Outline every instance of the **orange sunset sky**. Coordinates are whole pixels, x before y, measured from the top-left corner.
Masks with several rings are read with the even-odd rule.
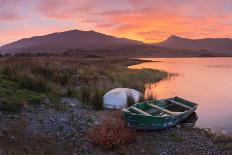
[[[0,0],[0,45],[8,43],[22,38],[69,30],[73,29],[88,30],[92,30],[116,36],[139,40],[146,42],[159,42],[171,35],[177,35],[190,38],[220,37],[232,37],[232,0]]]

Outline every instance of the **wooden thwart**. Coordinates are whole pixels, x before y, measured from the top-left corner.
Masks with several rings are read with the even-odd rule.
[[[143,114],[147,116],[152,116],[152,115],[146,112],[139,109],[135,107],[130,107],[133,109],[138,112]]]
[[[167,100],[175,104],[190,110],[191,109],[193,108],[187,105],[185,105],[181,103],[171,99],[169,100]]]
[[[176,115],[172,112],[168,110],[163,108],[150,103],[147,103],[148,105],[161,111],[165,113],[170,115],[174,116]]]

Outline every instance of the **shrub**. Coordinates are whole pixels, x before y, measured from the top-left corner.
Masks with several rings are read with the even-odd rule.
[[[1,111],[10,112],[18,112],[22,109],[23,105],[23,103],[24,101],[18,98],[14,97],[8,97],[10,98],[5,98],[0,100],[1,104],[0,105],[0,109]]]
[[[38,95],[31,95],[33,96],[29,96],[28,102],[32,104],[41,104],[43,101],[42,96]]]
[[[81,94],[81,98],[82,102],[87,103],[90,101],[91,97],[90,88],[87,86],[83,86],[85,87],[81,87],[80,90]]]
[[[75,97],[73,98],[78,97],[78,93],[76,89],[70,86],[68,86],[66,94],[67,97]]]
[[[183,142],[184,139],[185,138],[180,135],[176,133],[171,133],[169,134],[170,138],[171,139],[176,142]]]
[[[32,75],[24,75],[26,74],[23,75],[19,77],[18,77],[17,81],[21,87],[34,91],[41,92],[49,92],[51,90],[50,86],[46,81],[46,80],[40,77],[36,77]]]
[[[95,92],[92,99],[92,104],[94,108],[98,110],[102,110],[103,108],[103,94],[101,90],[95,90]]]
[[[122,120],[121,113],[117,112],[118,113],[113,113],[105,118],[100,125],[97,125],[90,130],[88,135],[90,140],[93,144],[98,145],[103,148],[106,149],[113,149],[122,145],[124,145],[132,143],[136,139],[136,135],[135,131],[127,127],[125,122]]]
[[[222,151],[231,151],[232,149],[232,137],[227,136],[223,134],[208,133],[213,140],[213,143],[216,144],[217,147]]]

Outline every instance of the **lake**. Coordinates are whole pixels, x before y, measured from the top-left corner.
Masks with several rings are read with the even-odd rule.
[[[206,128],[210,128],[217,131],[227,134],[232,135],[232,58],[147,58],[143,60],[159,61],[157,62],[148,62],[128,67],[134,69],[146,68],[159,69],[180,74],[177,76],[175,76],[168,80],[164,80],[156,84],[152,84],[147,88],[146,92],[152,92],[154,96],[158,98],[158,99],[171,97],[174,96],[179,96],[192,101],[199,104],[195,117],[199,117],[196,122],[196,126]]]

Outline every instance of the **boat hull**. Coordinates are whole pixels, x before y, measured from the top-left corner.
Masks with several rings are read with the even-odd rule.
[[[136,115],[132,113],[124,112],[124,118],[129,126],[140,130],[159,130],[169,128],[178,124],[185,120],[187,118],[196,110],[197,106],[195,106],[190,110],[180,115],[174,116],[165,117],[153,116],[152,117],[150,116]]]

